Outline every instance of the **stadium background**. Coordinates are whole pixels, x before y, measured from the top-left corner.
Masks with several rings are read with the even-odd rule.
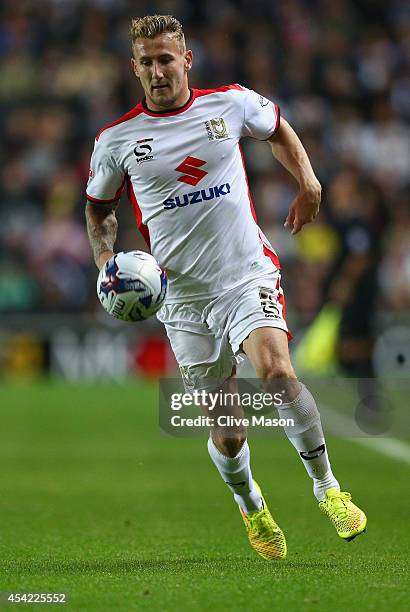
[[[247,166],[259,222],[281,257],[290,323],[296,336],[312,319],[329,296],[328,275],[338,263],[344,239],[343,223],[352,218],[359,224],[351,239],[368,253],[373,262],[372,286],[377,286],[377,305],[372,319],[376,335],[395,323],[408,324],[410,308],[410,215],[408,206],[410,154],[409,105],[409,16],[405,1],[294,1],[285,2],[222,0],[200,3],[178,0],[159,2],[31,0],[1,3],[0,45],[2,77],[0,87],[1,120],[0,299],[2,349],[0,368],[11,373],[57,372],[67,377],[104,375],[121,378],[127,371],[152,374],[175,367],[160,326],[152,323],[130,329],[107,319],[95,298],[95,272],[84,228],[84,190],[94,138],[99,129],[133,107],[141,97],[141,90],[129,67],[128,16],[156,11],[176,14],[184,23],[188,44],[195,51],[191,85],[206,88],[237,81],[279,102],[282,113],[298,131],[323,186],[323,205],[319,219],[294,239],[281,228],[296,186],[293,180],[271,157],[269,146],[249,139],[244,141]],[[120,227],[116,249],[147,248],[137,231],[130,204],[124,198],[119,207]]]
[[[361,304],[372,303],[366,334],[378,341],[377,371],[408,375],[410,304],[410,213],[408,204],[410,155],[410,12],[405,0],[286,0],[133,1],[129,0],[3,0],[0,5],[0,120],[1,142],[0,191],[0,398],[2,433],[1,456],[0,552],[3,562],[0,589],[69,590],[78,610],[141,609],[170,609],[176,606],[202,610],[270,609],[272,603],[291,610],[316,609],[319,602],[331,609],[407,609],[403,581],[407,513],[404,505],[408,448],[379,454],[359,445],[332,440],[332,453],[341,473],[372,515],[372,532],[355,548],[343,549],[328,527],[325,540],[316,541],[319,521],[303,471],[288,444],[258,439],[254,454],[261,480],[272,488],[271,465],[287,465],[276,510],[289,533],[293,561],[275,574],[249,551],[228,496],[206,460],[202,440],[174,440],[158,435],[156,377],[176,370],[162,327],[154,320],[135,326],[118,323],[103,312],[94,293],[96,277],[84,225],[84,194],[94,137],[100,128],[135,106],[142,92],[129,67],[128,17],[171,12],[183,22],[188,44],[194,52],[191,86],[210,87],[237,81],[276,101],[303,141],[323,187],[323,206],[318,220],[293,239],[282,227],[296,185],[291,177],[272,159],[268,145],[249,140],[243,143],[254,202],[260,224],[278,252],[283,266],[289,320],[296,342],[329,299],[340,305],[352,291]],[[120,203],[117,249],[145,248],[126,198]],[[366,283],[354,272],[363,261]],[[238,576],[248,576],[246,590],[237,585]],[[350,254],[355,257],[353,266],[343,265]],[[343,374],[354,375],[359,371],[346,367]],[[355,323],[364,320],[359,308]],[[216,512],[219,522],[209,525]]]

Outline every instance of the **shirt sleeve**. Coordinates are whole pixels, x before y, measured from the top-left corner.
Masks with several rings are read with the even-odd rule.
[[[87,199],[96,203],[109,203],[117,201],[121,196],[125,183],[125,174],[116,161],[108,148],[99,141],[96,141],[91,159],[89,175],[86,192]]]
[[[245,93],[244,100],[244,122],[241,134],[242,137],[252,137],[259,140],[266,140],[272,136],[277,130],[280,124],[280,113],[278,105],[252,90],[244,89]]]

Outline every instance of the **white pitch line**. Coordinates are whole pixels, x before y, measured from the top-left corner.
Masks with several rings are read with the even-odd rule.
[[[401,461],[410,465],[410,448],[406,443],[394,438],[352,438],[349,440],[372,449],[377,452]]]
[[[353,435],[347,437],[349,441],[371,449],[376,452],[403,462],[410,465],[410,445],[395,438],[369,437],[359,437],[360,433],[357,437]],[[325,428],[340,436],[340,432],[347,431],[352,431],[352,423],[345,417],[326,407],[320,406],[319,412],[330,422]]]

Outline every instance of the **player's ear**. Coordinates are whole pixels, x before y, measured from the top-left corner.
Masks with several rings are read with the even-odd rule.
[[[192,67],[193,55],[191,50],[187,50],[184,57],[185,59],[185,71],[188,72]]]
[[[133,71],[135,75],[135,76],[139,78],[140,74],[139,76],[138,64],[137,61],[133,58],[131,58],[131,66]]]

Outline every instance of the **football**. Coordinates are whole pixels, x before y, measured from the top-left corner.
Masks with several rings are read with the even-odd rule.
[[[97,294],[104,309],[111,315],[120,320],[133,322],[146,320],[157,312],[163,304],[166,296],[167,286],[167,276],[166,272],[151,255],[141,251],[131,251],[129,252],[120,252],[107,261],[100,271],[97,283]]]

